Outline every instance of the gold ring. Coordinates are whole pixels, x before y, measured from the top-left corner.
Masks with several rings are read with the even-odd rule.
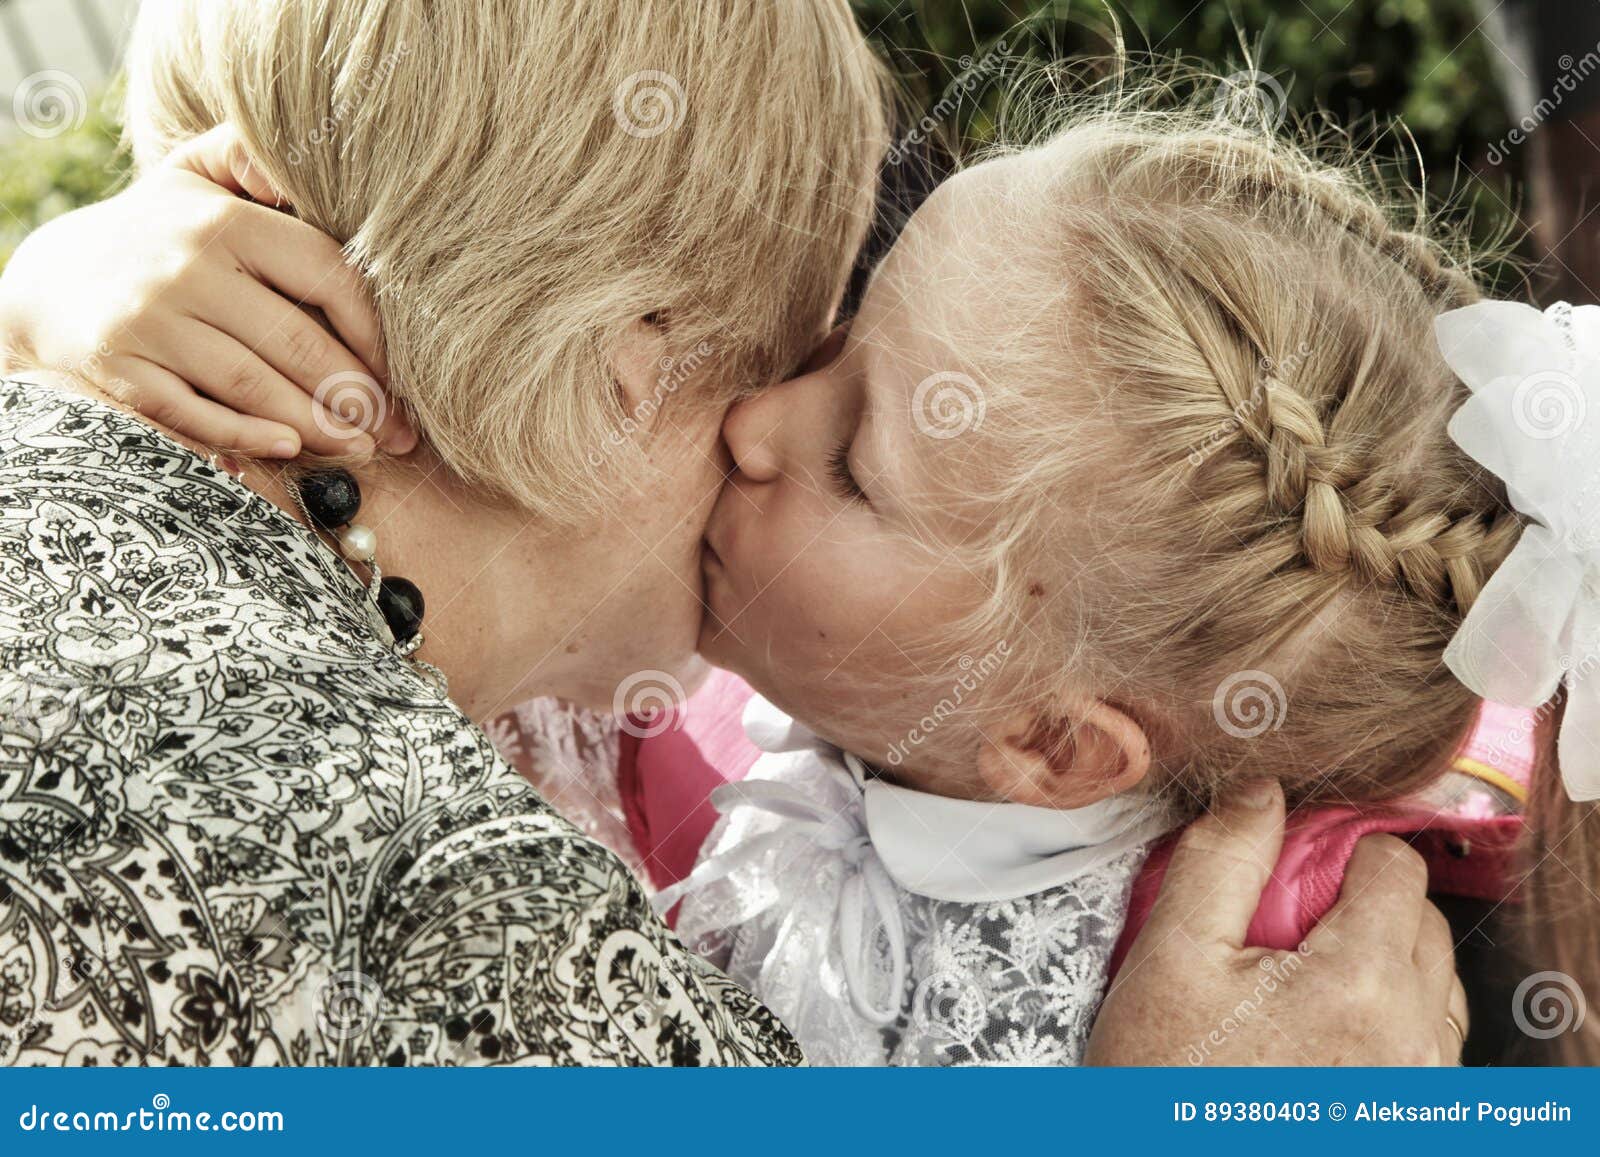
[[[1464,1047],[1465,1041],[1465,1032],[1459,1021],[1451,1014],[1447,1012],[1445,1016],[1445,1020],[1447,1025],[1456,1036],[1458,1040],[1458,1049]]]

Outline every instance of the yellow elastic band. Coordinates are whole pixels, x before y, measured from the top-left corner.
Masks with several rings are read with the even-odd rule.
[[[1522,805],[1527,804],[1527,790],[1524,785],[1505,773],[1489,765],[1465,756],[1458,756],[1453,760],[1452,769],[1482,781],[1504,792]]]

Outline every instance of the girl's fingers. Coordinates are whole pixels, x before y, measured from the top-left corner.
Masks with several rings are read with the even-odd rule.
[[[159,426],[215,448],[263,458],[292,458],[298,454],[301,442],[294,428],[262,418],[240,413],[201,396],[183,379],[154,363],[138,357],[121,357],[108,362],[102,387],[111,397]]]
[[[283,208],[287,203],[255,167],[234,125],[224,123],[174,149],[164,162],[167,166],[189,170],[236,194],[243,194],[265,205]]]
[[[361,361],[306,312],[275,292],[255,282],[235,287],[237,292],[217,296],[213,325],[237,339],[326,409],[330,409],[374,435],[387,451],[404,455],[416,446],[416,437],[404,415]]]
[[[182,335],[160,342],[170,369],[208,398],[243,414],[293,427],[307,452],[333,457],[370,454],[375,446],[371,436],[310,396],[232,336],[209,325],[190,323]],[[186,428],[179,427],[181,433],[192,433]]]
[[[313,306],[321,311],[350,350],[382,381],[387,378],[387,366],[382,354],[380,322],[363,277],[348,262],[339,243],[321,231],[290,216],[251,205],[229,232],[229,247],[249,271],[295,303]]]

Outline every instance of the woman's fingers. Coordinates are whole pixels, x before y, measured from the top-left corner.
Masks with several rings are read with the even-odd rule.
[[[1339,899],[1327,916],[1307,937],[1307,946],[1314,951],[1351,951],[1389,954],[1408,962],[1412,959],[1420,929],[1422,905],[1426,904],[1427,869],[1419,854],[1394,836],[1376,835],[1360,840],[1348,864]]]
[[[284,424],[241,413],[200,396],[187,382],[160,366],[138,357],[121,357],[107,363],[103,387],[111,397],[160,426],[210,446],[255,457],[292,457],[299,452],[300,439],[294,429]]]
[[[222,124],[173,150],[163,162],[169,167],[187,169],[236,194],[243,194],[265,205],[281,207],[287,203],[255,167],[236,129],[230,124]]]
[[[1247,931],[1279,855],[1283,841],[1284,799],[1277,781],[1264,781],[1242,788],[1223,799],[1185,830],[1176,848],[1159,895],[1139,941],[1158,944],[1179,933],[1197,944],[1239,949],[1244,945]]]
[[[263,285],[249,283],[225,301],[219,300],[213,324],[247,345],[269,365],[309,394],[316,404],[373,434],[386,450],[401,455],[415,448],[416,438],[401,412],[362,362],[306,312]],[[245,341],[245,334],[254,335],[252,341]]]
[[[322,405],[231,335],[193,320],[181,335],[173,335],[160,342],[170,369],[210,400],[246,415],[285,425],[296,431],[305,450],[323,456],[369,455],[375,447],[371,436],[330,408]],[[199,438],[199,432],[188,424],[188,415],[180,411],[169,425],[180,433]]]
[[[1452,1028],[1448,1020],[1444,1027],[1443,1048],[1441,1053],[1443,1065],[1461,1065],[1462,1053],[1466,1037],[1470,1030],[1470,1019],[1466,991],[1459,977],[1452,968],[1451,981],[1447,1004],[1448,1014],[1454,1018],[1456,1028]]]
[[[1469,1024],[1466,994],[1456,968],[1454,934],[1447,919],[1434,903],[1424,902],[1421,907],[1418,935],[1412,958],[1412,964],[1420,979],[1426,1004],[1438,1012],[1441,1063],[1448,1065],[1459,1064],[1462,1047]]]
[[[1448,920],[1434,903],[1424,901],[1419,912],[1419,924],[1412,956],[1413,960],[1430,977],[1438,978],[1438,984],[1442,991],[1454,973],[1454,939]]]

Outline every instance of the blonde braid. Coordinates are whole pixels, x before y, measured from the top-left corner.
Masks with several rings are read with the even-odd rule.
[[[1523,522],[1508,508],[1493,509],[1487,521],[1482,510],[1451,517],[1435,501],[1401,497],[1390,474],[1361,452],[1330,445],[1330,432],[1305,397],[1288,390],[1270,389],[1262,418],[1270,434],[1259,444],[1267,465],[1266,493],[1270,506],[1285,516],[1298,514],[1301,550],[1314,570],[1336,572],[1348,569],[1368,582],[1393,581],[1419,597],[1452,601],[1462,615],[1471,607],[1488,575],[1510,551]]]
[[[1336,572],[1349,569],[1368,582],[1395,581],[1418,597],[1452,601],[1463,616],[1495,566],[1506,556],[1522,526],[1520,520],[1502,506],[1487,523],[1479,512],[1452,518],[1429,501],[1401,500],[1386,470],[1359,449],[1343,444],[1336,428],[1337,408],[1325,417],[1312,399],[1289,388],[1268,388],[1259,411],[1260,429],[1256,442],[1265,459],[1267,502],[1280,515],[1299,514],[1301,549],[1314,570]],[[1253,212],[1286,198],[1296,202],[1411,276],[1435,312],[1469,305],[1483,297],[1475,280],[1423,232],[1396,227],[1373,199],[1338,170],[1309,167],[1298,154],[1278,152],[1269,143],[1226,137],[1211,140],[1209,163],[1239,164],[1242,152],[1252,153],[1248,176],[1236,183],[1232,197],[1241,209]],[[1371,368],[1376,346],[1369,342],[1352,377],[1359,382]],[[1249,331],[1232,318],[1228,327],[1241,335]]]

